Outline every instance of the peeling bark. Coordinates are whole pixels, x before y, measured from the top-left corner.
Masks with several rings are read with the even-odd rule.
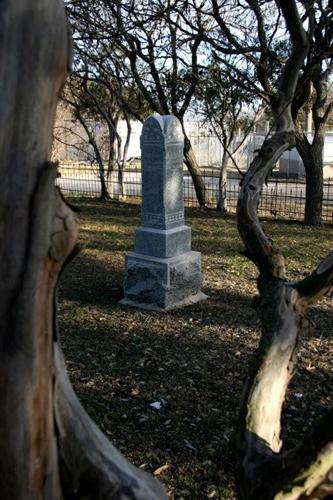
[[[1,236],[0,255],[0,334],[1,352],[0,375],[0,484],[1,498],[7,499],[60,498],[52,405],[53,380],[52,375],[52,349],[49,341],[51,316],[49,306],[55,270],[47,258],[52,218],[53,205],[49,195],[53,187],[56,169],[47,163],[51,149],[53,124],[58,92],[67,74],[69,57],[69,40],[64,14],[59,2],[8,0],[2,5],[0,19],[0,63],[5,73],[1,79],[2,111],[0,115],[0,174],[0,232]],[[40,43],[41,36],[49,40],[45,45]]]
[[[55,0],[6,0],[2,6],[0,18],[0,63],[6,74],[0,81],[0,86],[3,102],[0,117],[0,236],[0,340],[1,352],[0,375],[0,495],[2,500],[61,500],[65,498],[116,499],[165,499],[162,488],[157,481],[129,464],[112,446],[91,421],[75,398],[63,366],[60,362],[61,354],[56,327],[55,287],[63,267],[77,251],[77,231],[74,216],[55,187],[56,165],[49,162],[56,105],[59,93],[67,75],[70,58],[70,40],[62,2]]]
[[[289,283],[286,279],[284,257],[264,232],[257,215],[257,208],[263,184],[275,163],[283,152],[295,145],[295,133],[291,117],[291,104],[302,65],[307,53],[306,37],[298,16],[295,2],[278,2],[285,17],[293,44],[293,49],[281,76],[279,89],[272,102],[276,128],[275,134],[266,140],[243,180],[237,208],[238,229],[245,245],[245,255],[255,263],[259,271],[258,282],[259,297],[255,303],[261,320],[262,336],[246,381],[239,419],[237,443],[238,456],[237,481],[238,492],[241,499],[262,500],[289,500],[323,498],[332,491],[333,449],[332,410],[314,428],[295,449],[287,453],[283,452],[280,434],[282,408],[289,382],[295,370],[297,359],[296,355],[301,341],[311,328],[305,315],[308,307],[325,295],[333,287],[333,258],[331,252],[310,276],[297,283]]]
[[[256,209],[265,171],[276,156],[268,153],[273,143],[270,139],[268,150],[264,147],[261,157],[254,161],[244,180],[238,206],[238,221],[240,233],[246,246],[246,255],[257,265],[259,273],[258,282],[259,298],[256,302],[262,325],[262,337],[245,385],[239,422],[238,443],[238,490],[240,498],[257,500],[280,499],[320,498],[318,491],[328,491],[327,480],[333,472],[333,432],[331,428],[331,416],[315,427],[310,437],[304,439],[299,447],[287,454],[281,450],[280,427],[282,407],[290,379],[296,368],[296,355],[301,341],[311,328],[306,317],[307,309],[331,290],[333,283],[333,260],[331,252],[310,276],[298,283],[289,283],[285,277],[285,268],[283,256],[264,233],[257,218]],[[275,137],[277,155],[285,148]]]

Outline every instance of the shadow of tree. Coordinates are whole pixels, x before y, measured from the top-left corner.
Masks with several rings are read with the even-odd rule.
[[[250,359],[255,351],[259,336],[259,323],[252,305],[253,288],[244,288],[244,283],[249,281],[249,273],[245,277],[231,276],[227,265],[216,257],[213,263],[220,267],[210,274],[219,273],[219,280],[213,280],[208,276],[205,291],[211,298],[207,301],[165,314],[126,308],[117,304],[123,295],[122,286],[124,266],[124,253],[132,242],[127,236],[134,226],[132,218],[121,235],[112,229],[101,246],[99,230],[86,229],[89,244],[64,273],[59,289],[60,316],[59,323],[61,336],[72,382],[86,409],[122,452],[133,462],[151,471],[166,463],[171,466],[162,477],[175,492],[175,498],[198,499],[206,498],[211,485],[217,485],[218,498],[234,498],[233,474],[235,465],[233,454],[233,437],[242,390]],[[330,347],[330,326],[333,320],[333,311],[324,303],[309,312],[318,327],[313,337],[305,340],[299,356],[299,368],[291,383],[283,417],[283,435],[288,449],[307,431],[313,420],[333,401],[329,390],[333,381]],[[124,211],[109,206],[102,208],[101,217],[109,221],[111,217],[123,216]],[[224,235],[228,255],[235,251],[235,243],[232,234]],[[84,213],[96,217],[96,201]],[[138,217],[138,207],[128,207],[128,215]],[[157,401],[162,405],[158,411],[149,405]],[[198,220],[207,215],[193,211]],[[216,252],[221,252],[221,239],[216,245]],[[230,226],[234,233],[234,219],[230,220]],[[224,280],[229,276],[229,287]]]
[[[64,273],[59,292],[61,298],[79,303],[83,306],[93,305],[110,310],[115,306],[130,311],[117,303],[123,298],[124,255],[118,255],[116,264],[113,257],[103,255],[100,259],[81,253]],[[194,316],[204,316],[202,321],[215,323],[235,318],[235,309],[239,311],[238,322],[249,326],[256,322],[255,315],[252,306],[252,298],[245,294],[226,289],[208,285],[203,289],[210,299],[185,308],[177,309],[165,314],[181,320]],[[152,315],[160,316],[160,313],[147,312]],[[221,281],[221,287],[223,286],[223,281]]]
[[[117,303],[122,296],[122,267],[114,263],[114,256],[107,260],[82,254],[65,273],[60,289],[60,330],[70,374],[76,390],[87,410],[123,453],[133,462],[151,471],[166,463],[171,464],[167,482],[182,492],[184,498],[204,498],[210,484],[220,484],[223,490],[233,491],[232,478],[235,465],[233,455],[233,437],[243,385],[250,359],[256,348],[259,332],[251,297],[238,291],[207,287],[206,292],[213,296],[207,301],[165,314],[143,311],[122,307]],[[333,381],[333,374],[319,364],[315,370],[307,371],[307,357],[313,359],[313,353],[307,354],[309,344],[305,344],[299,370],[291,385],[284,416],[284,437],[289,447],[294,445],[305,429],[328,404],[329,388]],[[331,322],[332,311],[324,309],[316,312],[323,322]],[[149,405],[160,401],[162,409],[156,410]],[[121,263],[124,256],[116,255]]]

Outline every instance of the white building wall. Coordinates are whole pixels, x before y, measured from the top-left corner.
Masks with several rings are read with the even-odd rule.
[[[195,121],[189,121],[185,123],[186,131],[191,141],[195,155],[200,166],[218,167],[221,163],[222,155],[222,146],[218,139],[205,124]],[[245,170],[249,165],[252,160],[256,150],[258,150],[265,138],[264,133],[257,133],[251,135],[245,146],[241,148],[241,154],[235,156],[236,161],[240,168]],[[77,149],[62,145],[57,146],[56,158],[62,161],[90,161],[93,156],[93,152],[87,140],[81,152]],[[304,167],[296,149],[285,152],[279,162],[279,171],[287,175],[304,175]],[[128,153],[128,159],[141,157],[140,142],[140,138],[142,126],[141,122],[133,121],[131,123],[132,130]],[[333,135],[329,134],[326,138],[324,150],[324,173],[325,177],[333,177]],[[125,121],[120,121],[118,127],[118,131],[125,143],[127,128]],[[102,139],[106,132],[102,127],[97,124],[95,126],[99,136]],[[75,129],[84,140],[85,134],[83,130],[80,130],[80,126],[70,122]],[[66,133],[66,142],[71,143],[68,130]]]

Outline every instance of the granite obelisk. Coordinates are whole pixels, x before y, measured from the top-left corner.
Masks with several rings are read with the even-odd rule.
[[[178,119],[173,116],[152,116],[146,120],[143,126],[141,138],[142,162],[142,207],[141,226],[136,230],[134,251],[126,255],[123,304],[140,308],[164,311],[196,302],[207,297],[201,291],[202,278],[201,271],[201,253],[191,251],[191,228],[184,224],[183,177],[183,133]]]

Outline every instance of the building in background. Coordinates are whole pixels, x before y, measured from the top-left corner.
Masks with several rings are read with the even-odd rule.
[[[75,163],[94,163],[94,151],[88,140],[82,127],[77,121],[73,121],[65,112],[58,114],[55,130],[55,139],[53,157],[62,164]],[[185,125],[200,167],[219,168],[222,160],[222,146],[219,140],[205,123],[195,121],[187,121]],[[269,120],[263,120],[255,125],[254,130],[246,139],[235,156],[235,161],[241,170],[246,170],[253,159],[256,152],[261,146],[266,136],[269,132]],[[275,175],[287,178],[303,178],[305,173],[302,161],[295,148],[284,153],[279,161],[274,173]],[[138,121],[131,121],[131,137],[127,157],[129,161],[139,160],[141,155],[140,148],[140,139],[142,124]],[[327,132],[324,149],[324,178],[333,177],[333,132]],[[108,155],[107,131],[105,126],[92,120],[88,123],[95,136],[104,157]],[[126,141],[127,126],[125,120],[120,120],[117,130],[123,141]],[[228,167],[231,172],[236,170],[231,160]],[[242,136],[238,135],[235,140],[241,142]]]

